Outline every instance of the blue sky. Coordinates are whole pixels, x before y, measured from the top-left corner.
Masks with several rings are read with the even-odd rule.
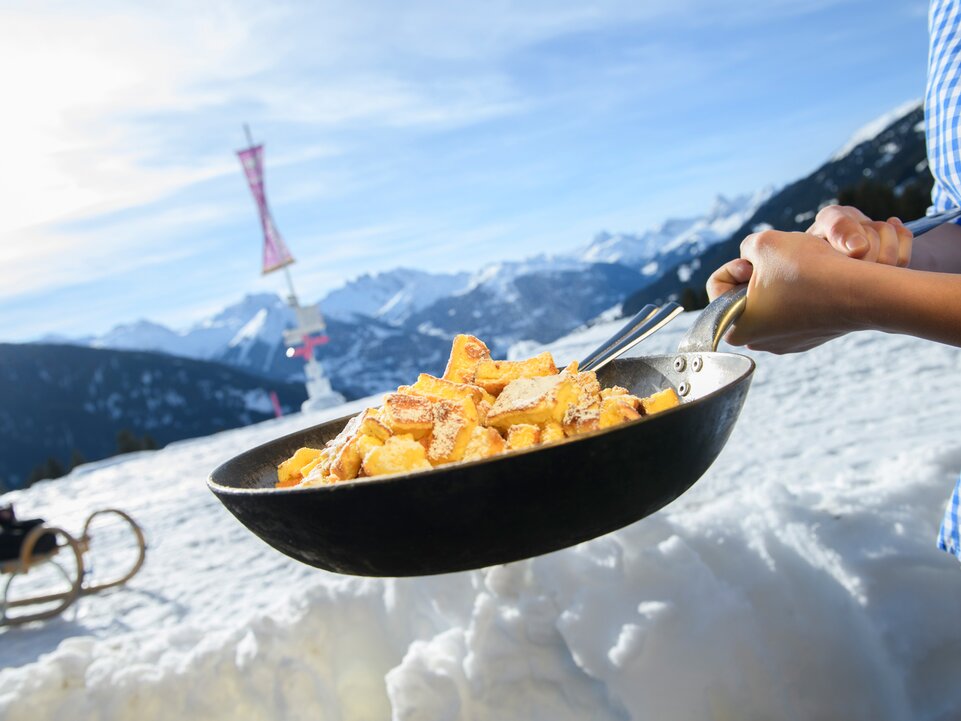
[[[314,301],[353,276],[405,265],[438,271],[474,269],[487,261],[572,250],[601,230],[635,232],[672,216],[703,213],[717,193],[736,194],[795,179],[819,165],[859,126],[924,91],[927,3],[918,0],[820,1],[525,2],[351,1],[309,3],[162,3],[150,10],[121,2],[0,4],[0,84],[6,95],[0,128],[6,147],[0,179],[0,340],[24,340],[50,333],[83,335],[142,318],[182,327],[252,292],[283,289],[282,275],[259,276],[260,238],[255,209],[233,151],[243,146],[243,121],[266,146],[268,193],[276,222],[297,260],[293,275],[302,298]]]

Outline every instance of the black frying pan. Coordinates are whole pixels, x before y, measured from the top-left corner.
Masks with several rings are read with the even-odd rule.
[[[541,447],[516,451],[485,460],[451,465],[411,475],[378,477],[316,488],[275,489],[277,466],[302,446],[321,447],[345,426],[346,417],[285,436],[239,455],[214,470],[207,483],[227,508],[256,535],[282,552],[305,563],[335,572],[371,576],[417,576],[472,569],[518,560],[564,548],[621,528],[662,508],[692,486],[711,465],[726,442],[746,397],[755,365],[744,355],[716,352],[719,340],[746,306],[746,291],[743,287],[718,298],[703,311],[673,356],[617,359],[597,371],[602,386],[621,385],[640,397],[671,386],[678,392],[683,404],[660,414]],[[905,224],[918,236],[960,215],[957,210]]]
[[[683,493],[708,469],[724,445],[743,404],[755,366],[748,356],[714,351],[723,332],[744,307],[744,291],[717,299],[702,313],[675,355],[617,359],[597,372],[602,386],[621,385],[640,397],[671,386],[680,394],[682,405],[656,415],[537,448],[521,450],[475,462],[454,464],[415,474],[377,477],[316,488],[275,489],[277,465],[303,446],[320,447],[339,433],[349,418],[338,419],[282,437],[241,454],[215,469],[207,483],[232,514],[258,536],[285,554],[308,564],[335,572],[371,576],[415,576],[466,570],[518,560],[567,547],[615,530],[655,512]]]

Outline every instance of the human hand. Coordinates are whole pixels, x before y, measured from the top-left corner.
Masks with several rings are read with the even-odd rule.
[[[741,258],[725,264],[712,275],[707,284],[708,295],[711,299],[743,283],[748,282],[747,307],[725,339],[730,343],[779,354],[804,351],[857,328],[848,310],[853,300],[846,295],[850,274],[857,271],[857,264],[834,250],[824,239],[806,233],[789,233],[770,230],[749,235],[741,244]]]
[[[821,209],[815,218],[815,223],[805,232],[825,240],[833,248],[849,257],[884,264],[905,267],[910,263],[914,236],[897,217],[892,217],[886,222],[872,221],[855,207],[832,205]],[[752,267],[750,262],[742,257],[729,262],[716,271],[708,282],[708,294],[711,299],[736,286],[746,283],[751,279]]]
[[[898,218],[892,217],[885,222],[873,221],[856,208],[848,206],[830,205],[820,210],[816,216],[814,223],[806,232],[824,239],[837,250],[853,258],[890,265],[906,267],[911,259],[913,235]]]

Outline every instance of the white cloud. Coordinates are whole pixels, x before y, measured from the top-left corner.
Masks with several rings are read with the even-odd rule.
[[[135,218],[112,226],[108,231],[102,229],[68,233],[45,226],[23,229],[16,233],[16,242],[0,244],[0,301],[24,294],[51,291],[58,288],[130,274],[142,268],[191,258],[204,250],[198,243],[177,242],[177,229],[198,226],[220,220],[223,216],[223,209],[214,207],[202,208],[195,207],[177,209]]]
[[[220,15],[220,32],[205,34],[196,23],[176,23],[173,11],[169,17],[142,16],[135,18],[110,8],[93,9],[64,6],[55,12],[3,11],[0,15],[0,67],[7,111],[0,115],[0,137],[5,138],[4,171],[0,177],[0,191],[6,203],[0,233],[68,217],[135,205],[224,170],[223,164],[191,164],[163,162],[163,137],[152,137],[134,122],[141,114],[195,111],[218,100],[216,93],[190,85],[190,78],[255,71],[257,60],[239,53],[246,33],[246,23]]]
[[[365,11],[330,3],[315,7],[310,18],[300,18],[304,7],[278,6],[266,11],[243,5],[166,3],[147,12],[139,6],[134,14],[123,4],[78,7],[65,4],[55,12],[39,9],[0,10],[0,82],[8,111],[0,115],[0,137],[5,139],[0,186],[5,211],[0,217],[2,295],[7,297],[20,291],[65,284],[80,271],[106,275],[145,259],[141,247],[124,247],[134,236],[105,239],[105,233],[78,232],[56,227],[64,221],[102,216],[116,210],[140,207],[199,181],[238,171],[234,158],[190,135],[207,124],[220,132],[237,127],[242,119],[229,109],[234,104],[245,106],[260,121],[346,127],[361,122],[395,126],[447,126],[473,122],[515,110],[519,106],[501,79],[454,79],[421,85],[382,65],[380,42],[386,37],[369,35],[394,13]],[[334,144],[317,142],[304,150],[271,158],[271,167],[342,152]],[[328,82],[289,63],[296,54],[305,54],[308,69],[327,68]],[[60,260],[71,257],[70,271]],[[159,222],[151,210],[148,223]],[[128,252],[139,257],[122,261]]]
[[[142,204],[197,181],[235,170],[231,160],[213,153],[208,140],[234,131],[241,121],[238,108],[264,122],[350,128],[360,123],[398,127],[452,127],[524,111],[532,100],[517,89],[504,64],[513,53],[564,34],[648,17],[665,12],[658,3],[607,2],[598,4],[535,2],[448,3],[431,1],[364,4],[344,1],[310,4],[197,3],[169,2],[151,7],[112,3],[0,10],[0,81],[7,111],[0,116],[0,136],[6,140],[0,194],[6,200],[0,234],[28,226]]]

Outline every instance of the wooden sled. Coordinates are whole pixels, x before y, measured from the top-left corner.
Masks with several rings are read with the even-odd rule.
[[[63,612],[81,596],[122,585],[131,579],[141,568],[145,559],[146,547],[143,532],[136,522],[124,511],[112,508],[96,511],[86,519],[81,537],[76,538],[61,528],[45,525],[36,526],[28,532],[21,547],[19,558],[0,562],[0,576],[8,576],[3,588],[3,594],[0,598],[0,626],[14,625],[52,618]],[[95,583],[87,583],[87,568],[83,560],[90,550],[90,523],[97,517],[111,514],[116,516],[126,523],[133,535],[137,545],[137,557],[128,570],[118,577]],[[69,587],[61,591],[25,596],[21,598],[10,598],[11,586],[15,578],[26,574],[47,563],[55,569]],[[34,550],[39,539],[52,534],[56,539],[56,546],[50,551],[35,554]],[[71,564],[75,570],[72,576],[60,561],[64,554],[75,562]],[[27,609],[22,613],[10,615],[11,609]]]

